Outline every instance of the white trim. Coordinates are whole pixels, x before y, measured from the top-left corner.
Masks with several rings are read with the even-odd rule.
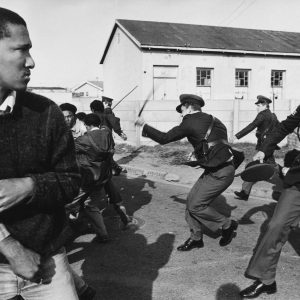
[[[206,52],[213,52],[230,53],[249,54],[262,55],[269,56],[267,55],[276,56],[300,56],[300,53],[294,53],[274,52],[263,52],[259,51],[241,50],[236,50],[220,49],[200,48],[181,47],[177,47],[173,46],[172,47],[168,46],[162,46],[144,45],[140,45],[141,49],[149,49],[147,50],[153,49],[170,50],[170,49],[179,51],[185,51]]]
[[[81,84],[80,84],[72,89],[73,92],[80,88],[86,84],[88,84],[92,86],[101,91],[103,91],[103,88],[100,87],[91,83],[90,81],[87,81],[85,82]]]
[[[119,20],[116,20],[116,23],[120,28],[137,46],[141,48],[143,47],[139,41],[131,35],[125,27],[121,25],[122,24],[117,21]]]

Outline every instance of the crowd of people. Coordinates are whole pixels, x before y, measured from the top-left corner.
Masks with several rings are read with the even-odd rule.
[[[128,215],[113,177],[124,171],[113,159],[115,143],[112,132],[117,134],[124,140],[128,139],[120,127],[120,119],[114,115],[111,106],[113,100],[107,97],[91,102],[89,112],[77,112],[77,108],[71,103],[63,103],[59,107],[49,99],[26,91],[31,72],[35,65],[30,53],[32,45],[25,20],[13,11],[0,8],[0,220],[0,299],[17,299],[20,295],[25,299],[87,300],[95,298],[95,291],[69,265],[64,246],[70,238],[66,233],[71,219],[74,224],[83,217],[96,235],[95,242],[106,243],[110,238],[98,203],[104,192],[126,229],[131,223],[133,218]],[[143,136],[163,144],[187,138],[193,147],[195,163],[205,170],[189,192],[186,203],[185,218],[189,228],[189,236],[176,250],[183,252],[204,247],[204,226],[214,232],[221,231],[219,243],[221,247],[228,246],[237,234],[238,222],[223,215],[211,206],[212,202],[232,184],[239,159],[228,141],[227,129],[221,120],[201,110],[205,103],[201,97],[191,94],[181,94],[176,111],[182,115],[182,122],[167,132],[162,132],[147,124],[141,116],[134,124],[141,127]],[[287,241],[291,229],[299,223],[300,217],[300,155],[297,149],[286,165],[278,169],[283,179],[284,187],[269,225],[252,258],[246,271],[246,275],[255,279],[254,283],[239,293],[244,298],[255,298],[263,293],[274,294],[277,290],[275,278],[276,270],[282,247]],[[257,128],[257,153],[252,159],[275,166],[273,153],[280,141],[300,125],[300,106],[286,120],[279,122],[269,109],[270,99],[260,95],[256,103],[259,113],[253,122],[236,134],[237,140]],[[242,190],[235,193],[239,200],[248,200],[253,183],[243,182]],[[75,203],[78,210],[66,213],[66,209]],[[76,235],[71,229],[71,237]]]

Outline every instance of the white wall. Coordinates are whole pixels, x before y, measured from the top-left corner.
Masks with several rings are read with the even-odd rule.
[[[300,79],[300,59],[279,57],[247,56],[236,56],[220,55],[201,53],[185,53],[179,52],[175,53],[169,52],[143,52],[143,70],[148,70],[144,76],[144,90],[150,90],[153,83],[153,65],[179,65],[178,80],[178,93],[197,93],[196,82],[196,67],[213,68],[212,88],[211,99],[234,99],[235,93],[235,68],[250,69],[250,75],[248,99],[255,99],[257,95],[262,94],[271,97],[271,70],[286,70],[286,79],[284,83],[284,99],[300,99],[300,95],[298,90]]]
[[[104,82],[104,94],[109,97],[114,98],[116,103],[122,98],[131,90],[138,85],[138,88],[133,91],[126,99],[126,101],[141,99],[142,81],[143,77],[142,60],[142,56],[138,47],[118,28],[117,28],[110,45],[110,47],[105,59],[103,66]]]
[[[80,87],[81,88],[76,89],[75,93],[79,93],[83,92],[84,93],[84,97],[96,97],[98,98],[102,96],[103,92],[100,90],[94,87],[87,83]],[[88,93],[88,95],[85,94]]]
[[[55,103],[60,104],[66,102],[72,102],[72,92],[62,91],[61,92],[57,91],[52,91],[54,92],[49,91],[39,90],[34,90],[33,88],[32,92],[43,96],[48,98],[55,102]]]

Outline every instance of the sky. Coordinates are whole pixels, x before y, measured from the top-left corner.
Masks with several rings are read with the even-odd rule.
[[[104,80],[100,60],[116,19],[125,19],[155,21],[207,25],[300,32],[300,20],[299,16],[300,6],[300,0],[165,0],[0,0],[0,6],[10,9],[20,14],[26,20],[33,46],[31,52],[36,64],[35,68],[32,72],[30,86],[55,86],[71,88],[89,80]]]

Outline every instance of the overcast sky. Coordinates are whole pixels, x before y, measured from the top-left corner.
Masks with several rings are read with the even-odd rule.
[[[32,74],[31,86],[51,86],[72,87],[87,80],[103,80],[101,70],[100,59],[116,19],[126,19],[158,21],[234,27],[277,30],[300,32],[300,0],[294,0],[164,0],[0,0],[0,6],[16,11],[26,20],[33,45],[31,53],[37,64]]]

